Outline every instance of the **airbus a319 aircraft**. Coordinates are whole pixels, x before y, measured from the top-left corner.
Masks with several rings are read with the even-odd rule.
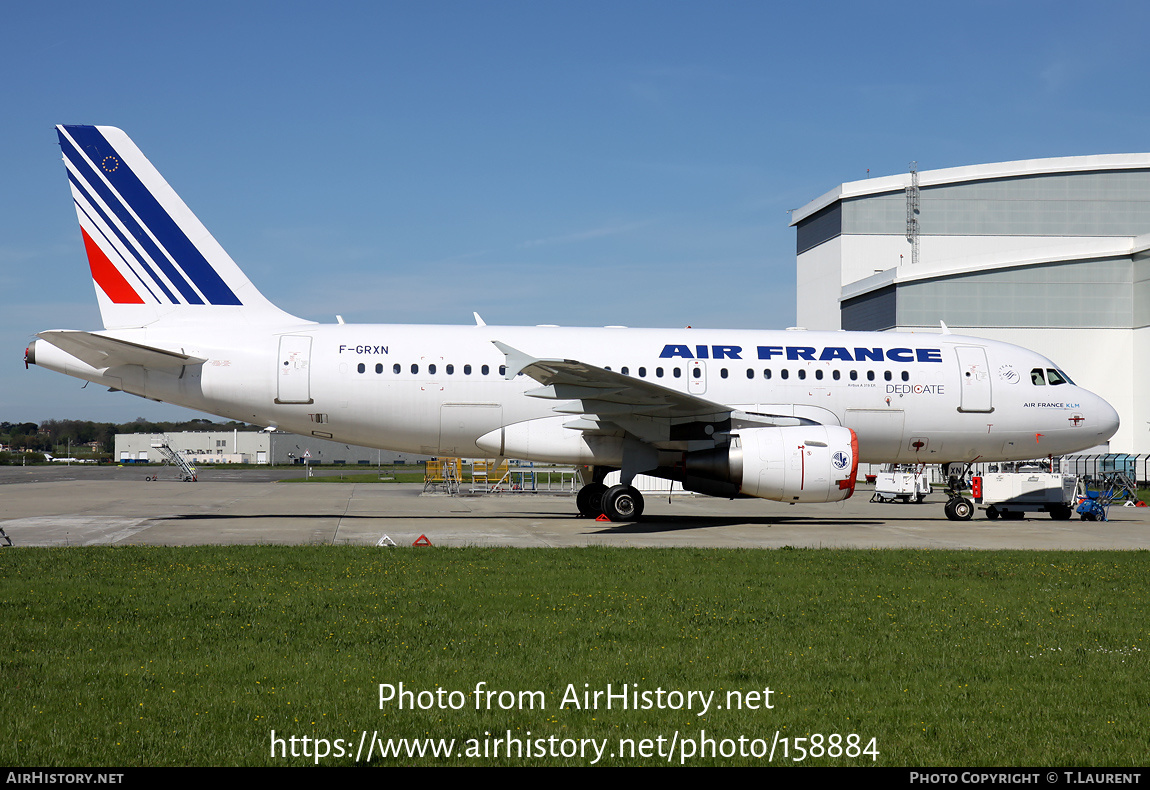
[[[458,326],[319,324],[282,312],[259,292],[124,132],[114,127],[58,126],[57,130],[104,326],[102,331],[52,330],[39,333],[26,352],[26,362],[133,394],[237,420],[352,444],[429,455],[504,457],[578,465],[584,480],[575,502],[582,515],[625,521],[639,519],[644,500],[632,482],[639,473],[678,481],[689,491],[724,497],[752,496],[793,503],[839,501],[853,494],[859,462],[959,463],[1018,460],[1077,451],[1103,443],[1118,429],[1118,415],[1104,399],[1076,385],[1051,360],[1015,345],[950,334],[487,326],[482,320]],[[950,519],[969,519],[972,503],[954,490],[945,508]],[[608,488],[603,481],[610,471],[621,470],[621,482]]]

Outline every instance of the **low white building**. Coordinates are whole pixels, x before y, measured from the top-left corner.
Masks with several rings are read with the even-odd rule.
[[[114,459],[121,463],[160,463],[164,459],[154,445],[165,440],[171,447],[184,453],[192,463],[199,465],[235,463],[258,464],[290,464],[294,463],[364,465],[415,463],[428,457],[368,448],[283,432],[234,431],[194,431],[190,432],[119,434],[115,437]]]

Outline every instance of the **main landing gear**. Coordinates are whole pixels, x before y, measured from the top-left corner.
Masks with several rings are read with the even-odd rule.
[[[601,515],[605,515],[613,522],[637,521],[641,517],[644,507],[644,500],[640,492],[632,486],[617,485],[609,487],[600,482],[593,482],[582,487],[576,495],[576,504],[581,515],[591,518],[597,518]]]

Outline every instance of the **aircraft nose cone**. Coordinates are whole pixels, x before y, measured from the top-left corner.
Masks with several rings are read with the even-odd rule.
[[[1102,397],[1087,390],[1083,390],[1081,403],[1082,409],[1080,413],[1084,419],[1083,426],[1094,439],[1096,446],[1106,442],[1117,432],[1120,425],[1120,418],[1114,407]]]
[[[1097,402],[1095,411],[1097,416],[1096,419],[1099,433],[1103,441],[1109,440],[1117,431],[1120,425],[1120,419],[1118,414],[1114,407],[1105,400],[1098,396],[1094,396]]]

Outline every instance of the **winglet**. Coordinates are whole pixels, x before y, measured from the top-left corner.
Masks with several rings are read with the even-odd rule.
[[[947,335],[951,334],[950,330],[944,322],[940,320],[940,324],[942,332],[942,334]]]
[[[506,367],[505,379],[512,379],[526,368],[539,360],[499,341],[491,341],[501,352],[505,354],[507,360]]]
[[[476,326],[483,327],[487,325],[478,313],[473,311],[473,315],[476,322]]]

